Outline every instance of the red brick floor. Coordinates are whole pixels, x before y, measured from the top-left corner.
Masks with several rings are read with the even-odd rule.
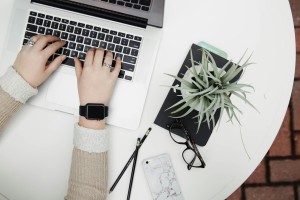
[[[296,69],[292,97],[280,130],[272,146],[266,156],[253,173],[245,182],[242,186],[235,191],[232,195],[227,198],[227,200],[300,200],[300,0],[290,0],[291,7],[293,15],[296,38],[296,46],[297,50],[296,61]]]

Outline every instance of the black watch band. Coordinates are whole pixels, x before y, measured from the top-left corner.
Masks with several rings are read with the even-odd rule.
[[[108,116],[108,107],[103,104],[89,103],[83,106],[79,106],[79,115],[85,117],[86,119],[93,120],[102,120],[106,117]]]

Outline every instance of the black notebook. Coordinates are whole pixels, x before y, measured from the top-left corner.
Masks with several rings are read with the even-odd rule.
[[[200,127],[197,133],[198,126],[197,122],[197,118],[192,118],[198,114],[198,111],[193,110],[190,114],[183,118],[181,120],[187,130],[193,139],[194,139],[195,143],[201,146],[205,146],[208,141],[213,130],[213,125],[211,121],[209,129],[207,122],[203,122]],[[167,130],[167,125],[175,121],[175,118],[170,117],[173,109],[167,110],[166,109],[173,105],[182,99],[180,90],[176,90],[170,89],[168,94],[154,122],[157,125]],[[185,67],[192,67],[190,55],[190,51],[188,51],[187,55],[177,75],[178,77],[182,78],[188,69]],[[192,52],[194,61],[201,63],[202,54],[201,47],[195,44],[194,43],[191,47]],[[206,50],[210,52],[214,59],[218,67],[222,67],[229,61],[222,57],[206,49]],[[216,123],[221,115],[219,109],[215,114],[214,118]],[[179,116],[185,112],[189,107],[182,111],[175,115]],[[173,86],[181,84],[176,79],[173,83]],[[242,72],[235,77],[232,81],[234,81],[240,76]],[[178,131],[177,135],[184,137],[183,133],[179,132]]]

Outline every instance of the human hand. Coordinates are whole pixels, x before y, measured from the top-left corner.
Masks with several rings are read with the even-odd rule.
[[[106,65],[111,65],[113,57],[111,51],[107,51],[103,62],[104,53],[104,49],[99,49],[91,48],[87,53],[83,69],[81,63],[78,58],[74,57],[77,80],[79,97],[80,101],[80,105],[85,105],[88,103],[99,103],[103,104],[107,106],[112,95],[115,85],[117,79],[120,71],[121,65],[121,58],[117,57],[115,67],[111,72],[111,68]],[[81,116],[79,120],[79,125],[87,128],[96,129],[103,129],[105,125],[104,120],[99,121],[93,120],[88,120]]]
[[[112,71],[109,67],[105,66],[105,63],[111,66],[113,57],[110,51],[107,52],[103,62],[104,53],[104,49],[99,49],[91,48],[87,53],[83,69],[81,63],[78,58],[74,58],[75,62],[75,66],[77,78],[79,98],[80,100],[80,105],[85,105],[88,103],[101,103],[107,106],[112,95],[114,87],[120,71],[121,65],[121,61],[118,57],[116,61],[115,67]]]
[[[33,46],[25,45],[23,47],[19,53],[15,61],[13,66],[18,73],[33,87],[35,88],[42,84],[61,64],[66,58],[66,55],[61,55],[54,59],[51,63],[47,65],[48,59],[60,48],[64,46],[66,42],[61,40],[58,37],[46,35],[48,36],[37,35],[32,38],[35,43]],[[46,46],[50,43],[53,43],[48,46]]]

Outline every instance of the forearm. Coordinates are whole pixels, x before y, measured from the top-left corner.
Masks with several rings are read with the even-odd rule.
[[[108,141],[108,135],[107,130],[96,130],[84,128],[75,123],[74,132],[74,145],[70,175],[68,193],[65,199],[68,200],[82,199],[87,200],[103,200],[107,198],[108,191],[107,182],[107,177],[108,163],[107,159]]]
[[[18,111],[22,104],[26,102],[30,97],[36,94],[37,94],[37,89],[31,87],[14,69],[10,67],[5,74],[1,77],[0,78],[0,134],[6,124],[13,115]]]
[[[4,127],[12,116],[17,112],[22,104],[14,99],[0,87],[0,134]]]
[[[107,195],[107,169],[108,171],[107,162],[107,152],[99,153],[91,153],[80,150],[74,148],[73,150],[71,171],[70,174],[68,194],[66,199],[71,200],[75,199],[96,200],[102,200],[106,199]]]

